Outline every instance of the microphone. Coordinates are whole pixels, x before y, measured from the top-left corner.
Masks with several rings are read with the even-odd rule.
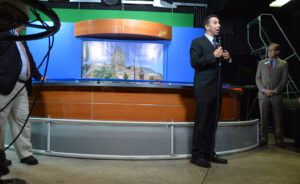
[[[222,46],[221,41],[221,37],[219,35],[217,38],[217,43],[218,47],[221,47]]]
[[[217,43],[218,47],[221,47],[222,47],[223,52],[224,53],[225,52],[225,48],[223,47],[222,46],[221,41],[221,36],[218,36],[217,39]],[[227,61],[228,63],[232,63],[232,59],[230,57]],[[222,55],[222,59],[225,59],[223,57]],[[218,64],[221,65],[221,63]],[[226,50],[226,52],[227,52],[227,51]]]

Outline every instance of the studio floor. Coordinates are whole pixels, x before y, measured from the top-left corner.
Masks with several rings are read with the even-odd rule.
[[[16,177],[25,180],[31,184],[200,184],[208,169],[198,167],[189,163],[189,159],[173,160],[145,160],[141,161],[125,160],[99,160],[68,158],[56,157],[41,155],[35,155],[41,164],[34,166],[28,166],[20,163],[14,151],[6,151],[7,157],[13,162],[8,175],[2,177],[2,179]],[[259,147],[250,151],[224,156],[230,163],[226,165],[212,164],[204,183],[209,184],[300,184],[300,153],[295,153],[293,142],[289,139],[284,149],[276,147],[273,142],[265,147]]]

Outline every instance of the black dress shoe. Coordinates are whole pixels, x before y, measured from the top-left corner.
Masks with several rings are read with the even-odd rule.
[[[12,161],[7,159],[4,160],[4,165],[7,166],[11,166],[12,165]]]
[[[269,144],[265,141],[260,141],[259,144],[259,146],[267,146]]]
[[[37,165],[38,164],[38,160],[31,155],[31,156],[26,157],[20,160],[20,162],[28,165]]]
[[[212,156],[209,160],[211,162],[222,164],[227,164],[228,163],[227,159],[225,159],[221,158],[216,155]]]
[[[268,143],[267,139],[266,139],[262,137],[259,142],[259,146],[267,146],[268,144]]]
[[[0,180],[0,184],[29,184],[24,180],[23,180],[16,178],[12,178],[14,179],[10,179]]]
[[[281,148],[285,148],[285,146],[284,142],[280,141],[279,141],[275,143],[276,146]]]
[[[192,157],[191,162],[191,163],[200,167],[204,167],[207,168],[211,167],[211,164],[206,160],[202,158],[193,159]]]

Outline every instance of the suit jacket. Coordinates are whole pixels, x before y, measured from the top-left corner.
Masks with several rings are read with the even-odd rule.
[[[218,94],[218,79],[219,65],[220,59],[215,58],[213,53],[215,49],[213,45],[206,36],[194,39],[191,45],[190,52],[190,58],[191,66],[195,69],[194,78],[194,95],[197,97],[205,97],[203,98],[212,97],[216,97]],[[222,77],[220,76],[219,87],[220,92],[222,88]]]
[[[258,88],[258,98],[261,99],[267,98],[267,97],[262,91],[263,89],[267,89],[274,90],[276,96],[277,95],[282,95],[286,84],[288,79],[288,66],[287,62],[283,60],[278,58],[273,69],[272,74],[270,74],[269,69],[269,59],[267,59],[260,61],[257,68],[256,77],[256,84]]]
[[[26,52],[30,62],[31,74],[31,75],[28,79],[25,84],[26,84],[26,87],[28,95],[31,95],[32,93],[32,78],[34,78],[34,79],[39,81],[40,79],[41,81],[42,76],[38,70],[35,62],[26,42],[23,42],[23,44],[25,48]]]
[[[22,64],[21,57],[19,51],[17,47],[16,42],[10,41],[11,42],[5,41],[0,41],[0,93],[4,95],[6,95],[10,94],[19,78],[21,70]],[[42,76],[37,69],[36,65],[26,43],[24,41],[23,43],[25,47],[30,64],[31,70],[31,76],[38,80],[40,80]],[[31,93],[31,77],[29,77],[29,78],[26,82],[26,86],[29,96]],[[0,34],[4,34],[7,35],[11,34],[10,31],[6,31],[8,32],[4,32],[0,33]]]

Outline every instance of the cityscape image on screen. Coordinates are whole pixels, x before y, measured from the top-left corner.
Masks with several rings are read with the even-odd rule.
[[[82,58],[81,77],[84,78],[116,79],[133,80],[163,80],[163,58],[164,44],[160,43],[139,42],[109,41],[83,41],[83,48]]]

